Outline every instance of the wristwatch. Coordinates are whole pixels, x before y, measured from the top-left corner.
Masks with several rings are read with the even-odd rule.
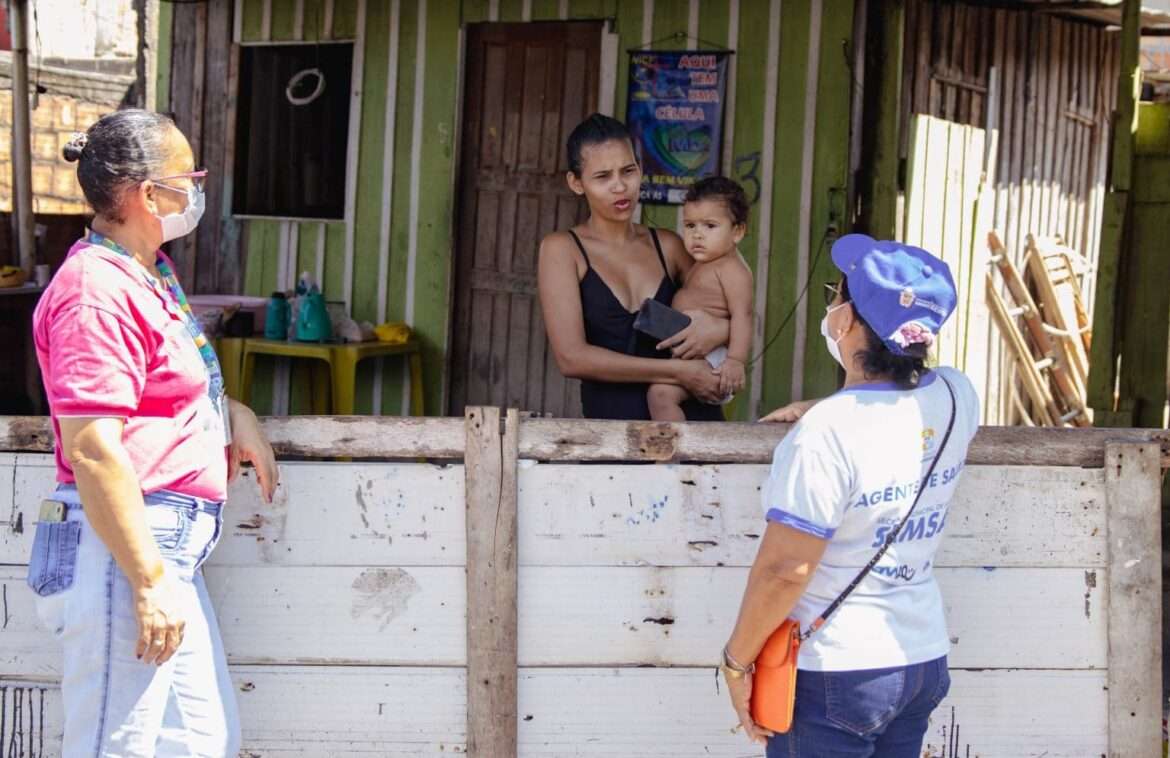
[[[745,666],[741,664],[732,657],[725,646],[722,652],[722,661],[720,667],[721,672],[730,680],[737,680],[754,673],[755,669],[754,663]]]

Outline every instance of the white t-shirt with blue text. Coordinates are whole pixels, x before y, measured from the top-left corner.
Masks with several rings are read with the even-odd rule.
[[[950,396],[940,374],[954,387],[956,416],[951,437],[910,520],[879,563],[819,630],[801,645],[798,668],[821,671],[861,670],[909,665],[934,660],[949,653],[949,642],[942,600],[932,569],[969,443],[979,427],[979,400],[969,379],[956,369],[942,368],[925,375],[917,389],[903,390],[890,383],[870,383],[847,388],[813,406],[775,449],[770,475],[761,492],[766,519],[827,540],[826,550],[806,590],[791,615],[806,630],[872,558],[909,509],[945,433],[951,410]]]

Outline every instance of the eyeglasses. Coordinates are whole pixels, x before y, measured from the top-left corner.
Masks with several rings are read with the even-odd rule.
[[[174,187],[165,183],[165,181],[185,178],[190,180],[197,190],[202,191],[204,188],[206,177],[208,174],[208,169],[199,169],[194,171],[151,179],[157,186],[174,191],[186,194],[187,190],[183,188]]]
[[[832,306],[834,302],[841,294],[841,285],[838,281],[833,283],[824,283],[824,294],[825,306],[828,307]]]

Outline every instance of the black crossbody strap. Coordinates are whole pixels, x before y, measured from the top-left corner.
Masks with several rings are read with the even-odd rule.
[[[952,386],[941,373],[936,374],[945,384],[951,399],[951,412],[946,431],[937,452],[924,477],[910,508],[900,522],[887,536],[883,544],[871,560],[842,592],[812,623],[800,636],[802,642],[818,630],[865,578],[886,553],[910,518],[927,487],[950,437],[952,432],[957,412],[957,403]]]

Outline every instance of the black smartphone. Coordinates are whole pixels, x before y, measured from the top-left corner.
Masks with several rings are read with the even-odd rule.
[[[673,336],[691,324],[691,318],[682,313],[653,299],[646,299],[642,304],[636,317],[634,324],[635,329],[660,341]]]

